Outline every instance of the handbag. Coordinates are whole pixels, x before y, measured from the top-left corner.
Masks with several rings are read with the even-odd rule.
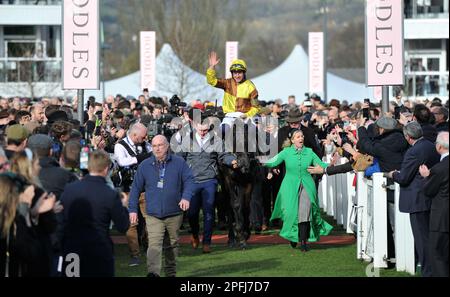
[[[358,154],[358,155],[354,160],[354,164],[353,162],[352,166],[355,171],[364,171],[370,166],[373,164],[373,156],[372,156],[365,154]]]

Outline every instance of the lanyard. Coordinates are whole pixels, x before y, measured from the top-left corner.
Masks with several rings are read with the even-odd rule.
[[[166,164],[165,162],[161,163],[157,162],[160,164],[158,164],[159,170],[159,180],[162,181],[164,180],[165,172],[166,168]]]

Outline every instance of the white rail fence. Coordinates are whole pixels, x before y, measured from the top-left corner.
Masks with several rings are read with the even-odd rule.
[[[356,187],[354,186],[355,172],[330,176],[324,175],[319,186],[318,195],[319,205],[326,213],[334,218],[347,232],[356,234],[357,242],[356,258],[373,263],[375,268],[384,268],[388,267],[388,261],[395,262],[397,271],[404,271],[415,274],[414,242],[408,214],[400,213],[398,208],[399,190],[399,185],[395,183],[395,205],[394,236],[396,259],[388,259],[387,234],[388,223],[387,182],[382,173],[375,173],[370,180],[364,177],[364,172],[356,172]],[[339,164],[345,163],[347,159],[341,159]],[[329,160],[328,156],[325,161]]]

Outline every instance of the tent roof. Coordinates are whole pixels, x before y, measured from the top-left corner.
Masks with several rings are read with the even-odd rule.
[[[197,99],[207,100],[219,99],[219,104],[223,96],[223,91],[207,85],[205,75],[197,72],[182,63],[169,44],[164,44],[156,59],[156,70],[157,76],[156,87],[157,91],[151,92],[151,95],[171,97],[173,94],[177,94],[186,101]],[[280,98],[285,103],[289,95],[294,95],[301,100],[308,91],[308,56],[305,51],[300,45],[296,45],[286,60],[276,68],[267,73],[252,79],[258,90],[260,100],[272,100]],[[328,72],[327,76],[328,92],[328,99],[335,98],[349,102],[360,101],[364,98],[370,98],[374,95],[372,89],[362,84],[345,79]],[[105,96],[120,94],[124,96],[132,96],[136,98],[141,94],[140,87],[140,71],[122,77],[105,82]],[[95,96],[99,101],[102,96],[102,90],[87,90],[85,96]]]
[[[156,91],[149,92],[151,96],[165,96],[170,97],[177,93],[181,98],[185,97],[188,101],[194,99],[207,99],[221,96],[220,91],[207,85],[205,75],[198,73],[182,63],[169,44],[164,44],[156,58]],[[105,96],[121,94],[123,97],[131,96],[135,98],[142,94],[140,84],[140,70],[131,74],[105,82]],[[86,90],[85,97],[89,96],[93,96],[100,100],[102,99],[102,90]]]
[[[308,92],[309,86],[309,68],[309,60],[308,56],[304,50],[300,45],[296,45],[291,53],[285,61],[279,66],[273,70],[252,80],[255,84],[259,92],[260,100],[273,100],[279,98],[285,103],[289,95],[294,95],[303,101],[304,94]],[[335,98],[342,100],[347,100],[348,102],[361,101],[363,98],[372,97],[373,92],[363,84],[357,83],[340,77],[328,72],[327,75],[327,95],[328,99]]]

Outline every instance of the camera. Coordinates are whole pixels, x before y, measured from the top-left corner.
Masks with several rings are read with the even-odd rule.
[[[86,107],[88,110],[91,106],[94,107],[95,105],[95,101],[96,103],[95,97],[91,96],[88,99],[87,104],[86,102]]]
[[[288,110],[284,110],[280,112],[280,118],[284,119],[285,118],[288,116]]]
[[[169,101],[172,106],[177,106],[181,103],[181,99],[175,94],[176,95],[173,95],[171,99]]]
[[[180,98],[175,94],[175,96],[174,94],[170,100],[169,98],[170,107],[168,112],[174,116],[179,116],[179,107],[185,107],[188,105],[184,102],[182,102]]]

